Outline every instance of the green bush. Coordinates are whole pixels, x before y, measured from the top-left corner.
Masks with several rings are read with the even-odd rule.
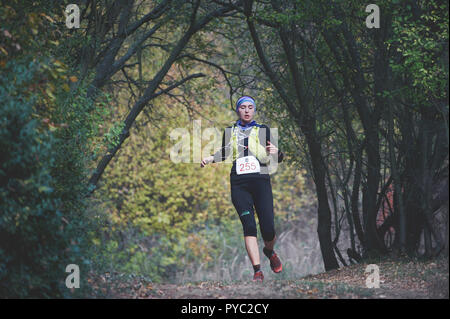
[[[34,99],[26,99],[23,90],[24,84],[32,80],[36,65],[32,63],[27,65],[10,63],[10,73],[0,78],[0,147],[0,291],[1,297],[50,296],[60,290],[59,285],[65,281],[60,279],[65,275],[64,270],[65,265],[61,265],[61,256],[69,244],[63,228],[60,197],[55,196],[50,171],[55,159],[52,151],[55,141],[52,133],[45,130],[39,130],[39,122],[32,116]]]
[[[24,58],[8,61],[4,68],[5,72],[0,79],[0,256],[0,297],[8,298],[35,297],[66,297],[86,295],[89,291],[87,279],[92,252],[90,248],[92,239],[101,219],[95,218],[97,213],[85,195],[87,191],[88,163],[92,158],[87,155],[90,151],[93,129],[101,119],[99,114],[90,114],[88,107],[93,104],[86,99],[82,88],[70,92],[60,89],[54,92],[55,101],[52,107],[51,118],[44,118],[40,112],[42,95],[29,89],[37,80],[45,75],[45,62]],[[80,268],[80,284],[82,289],[69,290],[65,285],[65,280],[68,275],[65,271],[67,264],[77,264]]]

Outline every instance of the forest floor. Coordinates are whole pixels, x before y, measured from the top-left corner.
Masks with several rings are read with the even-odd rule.
[[[189,299],[197,298],[208,299],[282,299],[287,298],[298,299],[434,299],[449,298],[449,271],[448,256],[428,261],[398,260],[386,260],[375,262],[379,269],[379,288],[367,288],[366,283],[367,278],[373,271],[366,272],[367,263],[353,265],[335,270],[291,280],[283,279],[276,279],[276,274],[267,274],[263,284],[250,281],[235,281],[229,282],[209,281],[191,282],[180,284],[153,283],[136,276],[128,276],[117,274],[107,274],[91,279],[91,283],[95,288],[97,298],[116,298]]]

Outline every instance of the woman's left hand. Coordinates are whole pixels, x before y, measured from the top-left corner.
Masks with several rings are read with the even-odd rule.
[[[268,145],[266,146],[266,150],[267,154],[277,154],[278,152],[278,148],[269,141],[267,141]]]

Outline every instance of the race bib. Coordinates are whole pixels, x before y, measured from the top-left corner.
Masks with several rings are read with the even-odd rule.
[[[257,159],[253,156],[244,156],[246,157],[238,158],[236,161],[236,169],[237,175],[252,173],[259,173],[260,171],[260,165]]]

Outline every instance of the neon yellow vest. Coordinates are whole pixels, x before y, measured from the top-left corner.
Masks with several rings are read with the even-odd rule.
[[[260,162],[264,164],[268,163],[270,159],[266,152],[265,147],[260,144],[259,135],[259,131],[260,127],[257,126],[253,126],[250,133],[248,137],[248,149]],[[238,147],[238,134],[239,128],[234,124],[231,139],[231,145],[233,161],[240,157],[243,157],[243,154],[239,154]]]

